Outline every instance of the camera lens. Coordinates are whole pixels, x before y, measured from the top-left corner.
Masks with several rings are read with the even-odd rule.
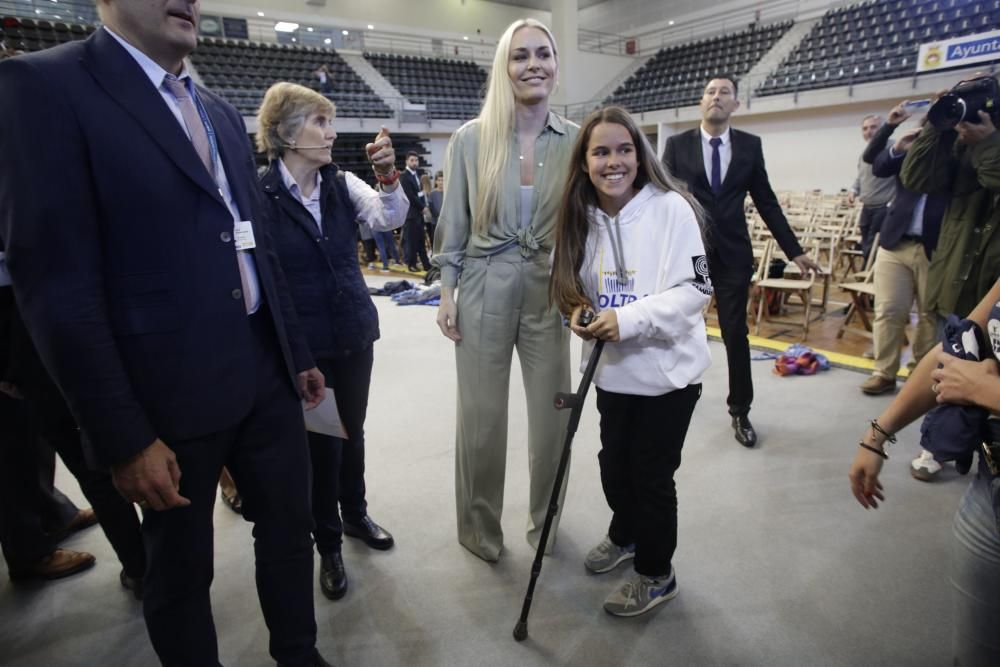
[[[966,103],[961,97],[953,93],[947,93],[939,98],[931,107],[927,113],[927,117],[929,121],[934,127],[940,131],[954,128],[957,124],[963,120],[966,112]]]

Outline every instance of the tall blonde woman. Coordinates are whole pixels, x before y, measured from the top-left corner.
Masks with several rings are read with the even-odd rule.
[[[437,322],[443,334],[456,343],[457,378],[456,493],[459,543],[484,560],[497,561],[504,545],[501,524],[507,437],[509,379],[513,350],[518,349],[527,400],[529,435],[530,512],[527,539],[537,547],[557,466],[566,418],[553,408],[553,395],[569,388],[568,333],[548,299],[549,254],[553,245],[556,216],[578,127],[550,111],[549,100],[558,76],[556,44],[548,28],[527,18],[511,24],[499,40],[481,114],[455,132],[448,149],[445,172],[446,190],[436,233],[434,262],[442,271],[442,293]]]

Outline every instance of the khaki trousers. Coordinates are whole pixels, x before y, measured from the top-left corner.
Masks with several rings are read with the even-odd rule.
[[[517,347],[527,402],[530,491],[527,541],[537,548],[555,478],[569,413],[554,409],[554,394],[569,390],[569,334],[556,310],[548,305],[549,266],[546,254],[539,252],[525,259],[516,248],[489,258],[466,258],[458,290],[458,326],[463,339],[456,345],[457,376],[456,495],[459,543],[488,562],[498,560],[503,544],[502,515],[506,458],[509,384],[513,348]],[[556,515],[546,550],[551,551],[558,523]],[[565,480],[560,494],[565,495]]]
[[[901,349],[903,345],[912,305],[916,298],[918,322],[912,344],[912,353],[915,361],[919,361],[936,343],[935,316],[925,310],[927,278],[929,263],[922,244],[912,241],[904,241],[893,250],[880,249],[874,266],[875,304],[875,315],[873,323],[874,358],[875,362],[873,374],[889,379],[895,379],[900,366]]]

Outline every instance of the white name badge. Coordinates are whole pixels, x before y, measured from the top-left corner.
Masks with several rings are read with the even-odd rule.
[[[250,250],[256,247],[254,234],[251,221],[238,221],[234,223],[234,234],[235,246],[237,250]]]

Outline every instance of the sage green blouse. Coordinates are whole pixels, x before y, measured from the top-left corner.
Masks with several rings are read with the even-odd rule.
[[[441,269],[442,286],[453,288],[457,286],[466,257],[488,257],[518,246],[525,258],[538,251],[548,254],[554,242],[556,220],[568,174],[569,158],[580,127],[550,111],[544,130],[535,139],[534,154],[534,191],[530,224],[522,227],[520,199],[520,162],[516,131],[511,138],[510,157],[506,174],[509,191],[500,196],[498,219],[491,221],[486,234],[473,234],[473,213],[478,191],[478,172],[479,118],[467,123],[456,131],[448,146],[445,168],[445,194],[435,236],[433,263]]]

